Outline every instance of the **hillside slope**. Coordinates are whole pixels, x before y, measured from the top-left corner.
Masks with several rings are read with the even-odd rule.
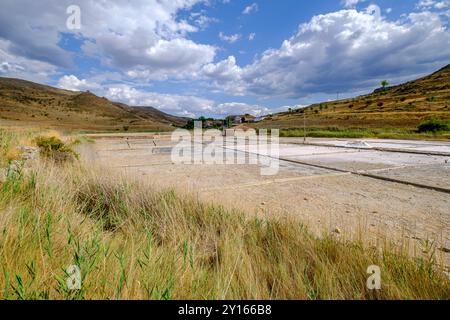
[[[105,98],[99,97],[89,92],[76,92],[59,89],[19,79],[0,78],[0,124],[7,125],[35,125],[49,127],[57,127],[69,129],[88,130],[150,130],[167,131],[182,123],[183,119],[167,115],[161,112],[149,114],[136,108],[132,108],[124,104],[112,102]]]
[[[289,128],[302,127],[305,115],[308,127],[324,128],[328,127],[351,128],[416,128],[421,121],[431,118],[450,119],[450,64],[440,70],[426,77],[400,85],[383,89],[379,89],[370,94],[354,98],[321,103],[312,105],[307,108],[276,114],[264,121],[255,125],[256,127],[275,128]]]
[[[182,126],[186,125],[189,119],[187,118],[174,116],[163,112],[153,107],[141,106],[134,106],[130,108],[135,112],[136,116],[137,115],[144,118],[153,119],[158,119],[161,123],[172,124],[176,126],[182,127]]]

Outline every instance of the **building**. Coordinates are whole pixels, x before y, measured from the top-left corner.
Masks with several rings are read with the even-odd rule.
[[[248,114],[244,114],[246,115],[241,116],[241,123],[249,123],[254,122],[255,116]]]
[[[238,125],[244,123],[249,123],[254,122],[254,121],[256,117],[252,115],[248,114],[244,114],[246,115],[232,115],[227,117],[227,121],[228,120],[234,125]]]

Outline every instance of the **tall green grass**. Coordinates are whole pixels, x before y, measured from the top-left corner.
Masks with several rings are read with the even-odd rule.
[[[9,299],[449,299],[450,285],[442,269],[436,266],[432,252],[425,258],[413,259],[393,247],[373,248],[357,242],[347,242],[328,235],[319,238],[311,234],[306,226],[293,217],[284,217],[261,219],[236,211],[230,211],[218,206],[206,204],[188,196],[182,196],[171,190],[157,190],[141,181],[130,177],[116,175],[101,168],[85,168],[81,164],[56,162],[51,159],[36,160],[22,170],[3,178],[0,187],[0,298]],[[375,292],[366,288],[367,268],[371,265],[378,265],[382,272],[382,289]],[[71,290],[67,281],[71,276],[69,266],[77,266],[81,272],[81,290]]]

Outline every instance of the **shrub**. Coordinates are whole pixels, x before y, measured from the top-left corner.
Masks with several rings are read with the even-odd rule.
[[[423,122],[419,125],[418,130],[420,133],[427,132],[429,132],[450,131],[450,127],[449,127],[448,123],[445,122],[441,120],[436,119],[432,119]]]
[[[36,138],[35,143],[39,147],[41,156],[50,159],[54,160],[57,162],[64,162],[69,160],[73,160],[78,158],[78,154],[69,146],[62,141],[62,140],[57,137],[53,136],[43,136]]]

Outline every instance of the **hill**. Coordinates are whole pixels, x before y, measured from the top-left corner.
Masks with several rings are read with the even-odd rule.
[[[350,128],[365,128],[374,129],[378,128],[397,129],[415,129],[421,121],[431,118],[437,118],[446,120],[450,119],[450,64],[435,73],[420,79],[396,86],[378,89],[370,94],[354,98],[314,104],[306,108],[276,114],[253,126],[263,128],[296,128],[303,127],[304,117],[308,128],[331,128],[336,127],[341,129]]]
[[[124,104],[112,102],[105,98],[99,97],[89,92],[77,92],[59,89],[19,79],[0,78],[0,124],[7,125],[35,125],[39,126],[81,130],[100,130],[105,131],[129,130],[133,131],[142,130],[168,131],[181,124],[185,123],[183,118],[174,117],[159,111],[150,112],[147,108],[130,107]]]
[[[189,118],[179,117],[168,114],[161,111],[156,108],[152,107],[142,106],[135,106],[130,108],[135,112],[135,114],[143,118],[153,119],[157,119],[163,123],[170,124],[181,127],[187,124]]]

